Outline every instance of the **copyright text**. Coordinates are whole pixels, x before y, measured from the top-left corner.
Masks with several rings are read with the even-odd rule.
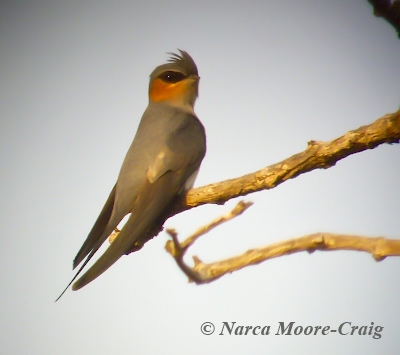
[[[298,324],[293,321],[291,322],[278,322],[275,326],[269,325],[245,325],[237,324],[237,322],[222,322],[217,328],[212,322],[204,322],[201,326],[201,332],[206,335],[212,335],[216,330],[218,335],[288,335],[325,336],[331,334],[338,334],[344,336],[369,336],[375,339],[380,339],[382,336],[383,326],[376,325],[373,321],[368,325],[356,325],[349,321],[343,322],[337,326],[331,326],[327,325],[323,326],[315,326]]]

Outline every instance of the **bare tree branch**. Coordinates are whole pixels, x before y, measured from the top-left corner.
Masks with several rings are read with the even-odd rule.
[[[246,195],[254,192],[273,188],[287,180],[316,169],[326,169],[332,167],[340,160],[348,156],[368,149],[372,149],[384,143],[399,143],[400,137],[400,110],[394,113],[385,115],[370,124],[349,132],[338,138],[328,142],[310,141],[306,150],[282,161],[253,173],[236,178],[190,190],[181,200],[177,201],[175,209],[167,215],[160,219],[160,224],[153,230],[153,236],[160,231],[164,222],[168,217],[194,207],[205,204],[222,204],[233,198]],[[249,206],[242,202],[242,206],[248,206],[242,210],[238,205],[228,216],[224,216],[212,222],[199,230],[183,242],[179,243],[176,232],[172,230],[167,230],[173,240],[167,242],[166,248],[189,279],[199,284],[211,282],[228,273],[239,270],[247,266],[258,264],[269,259],[302,251],[314,252],[316,250],[326,251],[337,250],[352,250],[368,252],[378,261],[382,260],[388,256],[400,256],[400,240],[391,240],[380,237],[370,238],[360,236],[319,233],[285,241],[261,248],[247,251],[243,254],[224,260],[208,264],[204,264],[198,257],[193,257],[195,264],[193,268],[186,265],[183,259],[188,249],[199,237],[218,225],[240,214]],[[385,19],[394,26],[400,38],[400,0],[368,0],[374,8],[374,14]]]
[[[173,237],[173,243],[169,240],[166,245],[166,249],[174,258],[180,268],[189,278],[189,280],[199,284],[209,283],[228,273],[240,270],[245,267],[258,264],[270,259],[299,252],[307,251],[311,253],[317,250],[322,251],[347,250],[362,251],[372,254],[376,261],[380,261],[389,256],[400,256],[400,240],[390,240],[382,237],[370,238],[361,236],[333,234],[329,233],[317,233],[277,243],[271,245],[256,249],[249,250],[243,254],[223,260],[207,264],[203,263],[198,257],[193,256],[194,266],[190,267],[184,263],[183,258],[187,250],[184,246],[187,242],[187,240],[180,244],[177,240],[176,232],[166,231]]]
[[[186,252],[190,246],[194,244],[197,239],[219,225],[228,221],[240,215],[248,208],[254,203],[250,202],[246,202],[240,201],[235,207],[234,209],[225,215],[216,219],[207,225],[198,229],[198,230],[183,242],[181,244],[178,240],[176,231],[172,229],[167,229],[166,232],[171,236],[172,240],[167,241],[165,247],[168,252],[174,257],[177,264],[181,269],[189,278],[189,280],[199,280],[197,273],[184,263],[183,259]]]
[[[229,199],[265,189],[270,189],[287,180],[318,168],[330,168],[338,161],[348,156],[368,149],[372,149],[383,143],[399,143],[400,137],[400,110],[395,113],[385,115],[370,124],[348,132],[342,136],[329,142],[310,141],[306,150],[280,162],[253,173],[234,179],[190,190],[186,197],[186,201],[180,201],[180,206],[175,213],[197,206],[208,203],[223,203]],[[175,230],[166,230],[173,240],[166,243],[166,249],[174,258],[177,264],[190,280],[199,284],[211,282],[228,273],[277,257],[303,251],[313,252],[317,250],[325,251],[338,250],[352,250],[369,252],[378,262],[388,256],[400,256],[400,240],[391,240],[380,237],[372,238],[360,236],[319,233],[285,241],[257,249],[250,250],[238,256],[208,264],[203,263],[198,257],[194,256],[194,267],[188,266],[183,259],[189,247],[201,236],[222,223],[241,214],[249,207],[249,203],[240,202],[233,211],[201,228],[180,244]]]
[[[400,37],[400,0],[396,0],[392,2],[391,0],[367,0],[373,7],[373,11],[375,16],[384,18],[386,20],[395,28],[399,37]]]
[[[287,180],[317,169],[327,169],[333,166],[340,160],[352,154],[358,153],[368,149],[372,149],[384,143],[400,143],[400,110],[394,113],[385,115],[370,124],[348,132],[340,137],[328,142],[310,141],[306,150],[277,163],[241,177],[220,182],[189,190],[187,194],[178,204],[176,209],[171,215],[175,214],[194,207],[205,204],[222,204],[233,198],[246,195],[258,191],[272,189]]]
[[[200,228],[189,238],[188,238],[182,243],[180,245],[181,248],[186,249],[189,247],[200,237],[216,227],[242,214],[246,210],[254,203],[248,202],[240,201],[235,207],[234,209],[225,215],[218,218],[213,221],[207,225]]]
[[[228,180],[189,190],[186,196],[177,201],[175,209],[166,216],[162,216],[152,230],[138,242],[133,251],[139,250],[146,242],[159,233],[166,219],[173,215],[203,204],[221,204],[233,198],[246,195],[254,192],[273,188],[287,180],[316,169],[332,167],[340,160],[352,154],[375,148],[384,143],[400,143],[400,110],[394,113],[385,115],[370,124],[348,132],[340,137],[328,142],[310,141],[306,150],[277,163],[253,173],[234,179]],[[269,259],[302,251],[314,252],[316,250],[352,250],[369,252],[378,262],[388,256],[400,256],[400,240],[391,240],[380,237],[374,238],[359,236],[319,233],[285,241],[257,249],[250,250],[243,254],[224,260],[208,264],[204,264],[198,257],[193,257],[195,263],[194,267],[187,266],[183,259],[188,249],[198,238],[217,226],[243,213],[252,204],[240,202],[230,213],[215,220],[197,231],[182,243],[178,242],[177,233],[173,230],[167,231],[172,238],[166,245],[166,249],[174,258],[180,268],[191,280],[199,284],[214,281],[223,275],[251,265],[257,264]],[[110,237],[110,243],[119,234],[117,229]]]

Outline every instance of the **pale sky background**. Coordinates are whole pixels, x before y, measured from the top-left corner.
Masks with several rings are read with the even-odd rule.
[[[398,109],[400,100],[400,42],[394,30],[384,20],[375,18],[367,1],[170,1],[166,2],[106,1],[3,1],[0,6],[0,88],[1,234],[0,354],[400,354],[400,286],[399,282],[400,258],[389,258],[377,264],[369,254],[353,252],[305,253],[278,258],[224,277],[210,285],[191,285],[164,248],[167,237],[163,232],[139,252],[120,259],[111,269],[79,292],[68,291],[58,303],[53,302],[73,276],[72,261],[106,200],[146,105],[149,72],[167,60],[166,53],[180,48],[189,52],[198,65],[201,81],[196,111],[207,130],[208,148],[196,187],[253,172],[304,150],[308,140],[330,140]],[[219,260],[267,244],[320,231],[400,238],[400,145],[386,145],[347,158],[328,170],[313,171],[270,190],[246,196],[244,200],[256,203],[244,215],[208,234],[190,251],[205,261]],[[304,326],[330,326],[336,329],[343,321],[359,326],[384,326],[381,339],[358,335],[276,336],[279,321]],[[166,226],[176,228],[182,238],[233,207],[237,201],[231,201],[224,206],[204,206],[167,220]],[[244,325],[271,325],[270,336],[219,336],[223,321]],[[199,326],[206,321],[215,323],[216,333],[203,336]]]

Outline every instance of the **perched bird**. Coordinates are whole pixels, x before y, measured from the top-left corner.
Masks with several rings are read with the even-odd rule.
[[[63,295],[96,252],[125,216],[131,212],[129,219],[113,242],[99,259],[73,284],[72,289],[77,290],[85,286],[104,272],[123,255],[141,248],[148,239],[160,218],[167,215],[177,197],[193,186],[193,184],[206,151],[206,139],[204,127],[194,112],[194,106],[198,93],[199,78],[196,64],[187,52],[179,50],[180,54],[169,53],[171,56],[167,63],[157,67],[150,75],[149,94],[149,104],[142,117],[135,136],[123,162],[117,181],[87,238],[78,252],[73,262],[73,270],[85,259],[84,263],[75,276],[57,300]]]

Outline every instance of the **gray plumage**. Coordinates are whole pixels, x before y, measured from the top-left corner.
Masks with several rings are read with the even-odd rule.
[[[134,249],[139,248],[159,219],[167,213],[178,194],[185,192],[192,185],[206,151],[206,140],[204,127],[194,113],[193,108],[189,109],[185,106],[173,105],[167,102],[150,102],[143,115],[136,134],[123,162],[116,184],[112,190],[98,218],[84,243],[74,259],[73,268],[75,268],[86,258],[83,264],[71,282],[57,300],[59,299],[77,277],[96,252],[125,216],[131,212],[129,219],[113,242],[104,253],[73,285],[73,290],[80,289],[103,273],[123,255],[128,253]],[[197,76],[190,95],[197,96],[198,75],[196,66],[193,60],[186,52],[180,51],[181,55],[173,54],[171,62],[156,68],[150,76],[150,83],[162,73],[169,70],[178,71],[188,76]]]

